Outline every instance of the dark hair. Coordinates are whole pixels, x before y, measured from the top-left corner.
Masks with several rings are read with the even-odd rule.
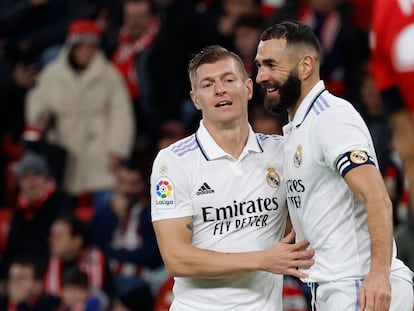
[[[145,174],[146,170],[145,164],[146,164],[145,160],[143,156],[130,156],[132,157],[122,159],[120,162],[120,167],[123,168],[127,169],[127,170],[136,172],[143,175]]]
[[[191,83],[192,89],[196,88],[195,87],[195,81],[196,71],[201,65],[206,64],[211,64],[223,59],[228,58],[233,58],[237,63],[243,76],[247,79],[248,76],[245,70],[243,62],[240,57],[236,54],[219,45],[213,45],[204,48],[192,58],[189,64],[188,69],[189,78]]]
[[[265,20],[261,14],[244,14],[237,18],[235,22],[234,27],[236,29],[241,27],[245,27],[262,30],[263,28],[264,22]]]
[[[268,28],[261,34],[260,39],[262,41],[266,41],[272,39],[286,39],[286,46],[299,45],[303,44],[314,49],[317,54],[318,58],[320,54],[320,44],[318,39],[310,27],[305,24],[295,20],[289,20],[291,21],[286,21],[273,25]]]
[[[71,237],[75,237],[78,236],[82,237],[83,241],[83,246],[87,245],[89,240],[89,232],[87,224],[72,214],[65,214],[63,215],[58,217],[55,221],[56,222],[60,221],[65,223],[68,224]]]
[[[89,282],[88,275],[77,267],[70,267],[63,272],[63,275],[62,280],[63,286],[74,286],[79,287],[83,289],[88,289],[89,287]]]
[[[21,255],[16,257],[11,261],[9,269],[12,265],[17,265],[32,268],[35,280],[42,280],[44,276],[46,265],[45,261],[44,260],[27,255]]]

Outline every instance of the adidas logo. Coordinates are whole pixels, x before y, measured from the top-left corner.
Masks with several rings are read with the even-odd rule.
[[[201,195],[205,194],[214,193],[214,190],[210,188],[210,187],[205,181],[201,187],[200,187],[196,193],[196,195]]]

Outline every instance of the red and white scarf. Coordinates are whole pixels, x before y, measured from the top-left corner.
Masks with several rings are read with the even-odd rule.
[[[104,283],[105,271],[105,259],[103,254],[97,247],[91,247],[84,250],[79,257],[78,263],[78,267],[88,275],[90,287],[94,289],[102,289]],[[63,274],[62,263],[60,259],[52,257],[49,261],[44,281],[44,286],[45,292],[52,295],[61,296],[62,292],[62,278]]]
[[[131,37],[127,29],[121,29],[118,39],[118,46],[113,56],[112,61],[124,78],[128,88],[131,98],[137,98],[140,94],[138,74],[135,68],[135,56],[152,45],[161,26],[159,18],[155,18],[146,31],[139,38],[135,39]]]

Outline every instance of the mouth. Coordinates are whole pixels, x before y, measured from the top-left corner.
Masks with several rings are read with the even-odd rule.
[[[269,95],[273,95],[277,93],[278,93],[279,89],[280,88],[272,87],[267,87],[266,89],[265,87],[266,94]]]
[[[232,104],[231,102],[227,101],[223,101],[218,103],[214,106],[217,108],[225,107],[227,106],[231,106]]]

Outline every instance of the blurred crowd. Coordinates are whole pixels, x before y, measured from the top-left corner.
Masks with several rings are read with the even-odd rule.
[[[150,216],[148,180],[151,163],[157,151],[192,132],[198,125],[200,114],[194,107],[189,96],[187,66],[191,56],[206,45],[219,44],[239,54],[250,77],[257,75],[254,60],[259,35],[268,25],[288,19],[298,19],[310,25],[320,39],[322,48],[321,76],[330,91],[351,101],[366,121],[372,133],[382,174],[394,205],[394,222],[400,258],[414,270],[414,228],[401,161],[393,146],[392,137],[380,96],[370,73],[369,31],[371,26],[373,1],[340,0],[49,0],[0,0],[0,298],[0,311],[37,310],[168,310],[171,280],[164,270],[152,227]],[[287,115],[272,116],[263,110],[261,89],[256,85],[250,105],[250,122],[257,133],[280,134]],[[285,311],[308,311],[308,294],[293,278],[285,283]]]

